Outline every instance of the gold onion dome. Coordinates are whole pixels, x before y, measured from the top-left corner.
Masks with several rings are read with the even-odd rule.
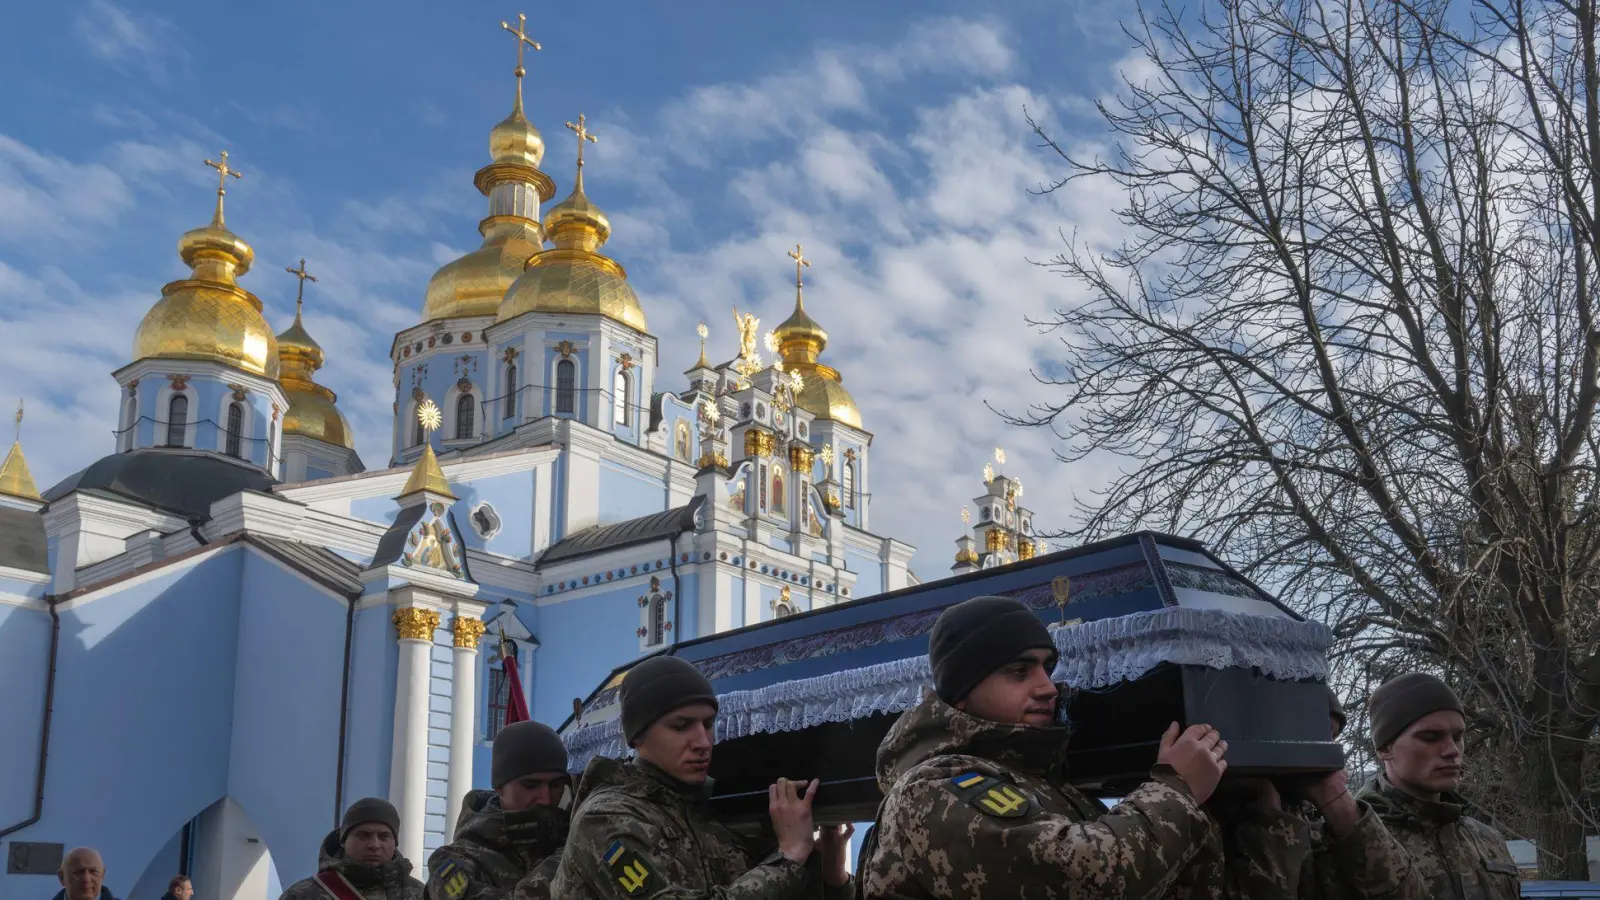
[[[841,375],[837,370],[817,361],[828,342],[827,332],[805,311],[799,268],[810,265],[801,255],[798,248],[789,255],[796,260],[796,304],[794,312],[774,330],[780,356],[787,370],[800,373],[803,379],[803,387],[796,399],[798,405],[820,420],[834,421],[858,429],[863,428],[861,415],[854,399],[841,383]]]
[[[298,435],[354,450],[353,435],[346,419],[336,406],[336,394],[314,381],[314,372],[321,368],[325,360],[325,352],[305,329],[302,315],[304,302],[297,297],[297,311],[292,325],[277,337],[280,366],[280,381],[289,403],[283,422],[283,435]],[[302,281],[315,279],[305,272],[303,259],[300,270],[287,270],[300,276]]]
[[[278,357],[275,337],[263,316],[261,300],[236,284],[236,278],[249,270],[255,256],[251,247],[225,227],[222,202],[225,191],[219,184],[217,206],[211,223],[183,234],[178,243],[180,259],[192,269],[190,277],[164,285],[161,299],[150,309],[136,331],[132,356],[135,361],[149,358],[217,361],[249,373],[272,378],[278,377]],[[225,152],[221,164],[208,163],[219,169],[219,179],[238,174],[228,167]]]
[[[535,193],[540,203],[554,196],[554,184],[538,167],[544,155],[544,143],[540,132],[524,115],[521,91],[522,66],[519,52],[517,93],[512,113],[491,130],[489,141],[491,163],[476,174],[474,183],[482,194],[491,197],[491,214],[480,222],[479,230],[484,240],[480,247],[438,269],[427,286],[422,320],[495,315],[508,289],[522,273],[528,259],[542,249],[543,239],[537,220],[514,211],[533,211]],[[496,186],[514,185],[510,202],[493,194]],[[521,31],[512,32],[525,40]]]
[[[573,193],[548,211],[544,219],[544,231],[554,248],[535,254],[499,306],[498,321],[503,322],[529,312],[601,315],[642,332],[649,328],[642,308],[621,264],[598,252],[611,235],[608,217],[585,195],[583,179],[582,141],[594,139],[586,130],[582,115],[577,125],[568,124],[579,136],[580,155]]]

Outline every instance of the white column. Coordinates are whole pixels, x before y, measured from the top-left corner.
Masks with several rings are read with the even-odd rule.
[[[476,692],[477,652],[478,642],[486,627],[480,619],[457,614],[452,627],[454,641],[451,715],[450,720],[450,754],[447,785],[446,840],[453,840],[454,829],[463,800],[472,787],[473,750],[477,707]]]
[[[400,814],[399,851],[415,865],[422,865],[427,771],[427,731],[430,684],[430,655],[434,632],[439,622],[439,612],[418,607],[396,609],[393,618],[398,630],[400,649],[398,664],[390,799]]]

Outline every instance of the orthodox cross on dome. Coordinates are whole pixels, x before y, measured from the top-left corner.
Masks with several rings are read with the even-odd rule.
[[[303,292],[306,280],[315,283],[319,280],[309,273],[306,267],[306,260],[302,257],[299,262],[299,267],[286,267],[285,271],[297,277],[299,281],[297,289],[296,309],[299,318],[303,304]]]
[[[794,251],[790,251],[786,254],[795,261],[796,267],[796,277],[797,297],[803,284],[802,267],[811,267],[811,262],[804,258],[801,245],[797,243]]]
[[[574,132],[577,139],[577,166],[581,173],[584,163],[584,142],[597,143],[598,138],[586,128],[586,116],[581,112],[576,124],[570,121],[565,122],[565,127]]]
[[[19,398],[17,409],[14,416],[15,426],[15,431],[14,442],[20,442],[20,433],[21,427],[24,417],[24,400]]]
[[[229,175],[237,179],[242,179],[242,172],[229,167],[228,162],[229,152],[223,149],[220,153],[220,163],[208,159],[204,160],[206,165],[217,170],[219,181],[214,219],[214,224],[220,227],[224,223],[223,208],[223,199],[226,193],[226,179]]]
[[[504,30],[514,35],[517,39],[517,64],[514,73],[517,80],[517,88],[515,112],[520,113],[522,109],[522,80],[526,73],[523,63],[525,47],[531,47],[536,51],[542,51],[542,46],[528,35],[525,26],[527,18],[525,14],[519,13],[517,17],[519,23],[515,29],[507,22],[502,20],[500,24]]]

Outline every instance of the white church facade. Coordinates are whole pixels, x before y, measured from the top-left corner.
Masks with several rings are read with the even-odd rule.
[[[613,666],[670,643],[910,585],[911,546],[871,531],[872,438],[839,374],[822,359],[828,337],[803,306],[799,247],[794,310],[762,341],[755,315],[737,313],[738,353],[712,364],[702,329],[700,361],[683,377],[658,372],[658,342],[622,265],[604,254],[611,225],[584,190],[582,149],[588,125],[579,117],[577,179],[563,201],[543,169],[544,139],[522,112],[520,68],[514,112],[491,130],[490,160],[474,181],[488,200],[482,247],[442,267],[427,286],[420,321],[393,338],[394,408],[391,459],[366,469],[333,393],[314,380],[325,356],[298,314],[281,334],[269,327],[262,302],[245,284],[254,253],[224,218],[224,192],[238,183],[223,154],[214,217],[178,241],[189,276],[165,286],[138,330],[128,364],[113,374],[120,400],[116,442],[60,484],[38,491],[18,443],[0,468],[0,742],[0,840],[7,845],[0,897],[49,896],[60,846],[92,845],[105,857],[109,888],[124,900],[156,900],[182,864],[205,900],[263,899],[314,870],[318,845],[342,807],[362,796],[388,796],[402,811],[401,849],[417,866],[446,838],[461,796],[488,781],[488,742],[505,712],[500,635],[519,659],[532,717],[556,725]],[[248,203],[229,210],[247,231]]]

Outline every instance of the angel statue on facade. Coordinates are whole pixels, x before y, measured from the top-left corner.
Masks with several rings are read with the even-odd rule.
[[[740,357],[744,359],[758,359],[757,336],[760,319],[752,314],[748,313],[741,315],[735,306],[733,312],[735,321],[740,337]]]

